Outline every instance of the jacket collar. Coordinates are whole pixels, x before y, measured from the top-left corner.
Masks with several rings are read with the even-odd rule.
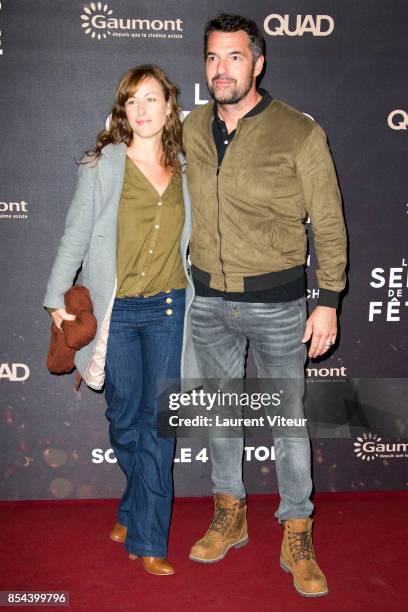
[[[249,118],[258,114],[262,112],[269,104],[273,99],[270,95],[268,91],[262,88],[258,88],[258,93],[262,96],[260,101],[249,111],[241,118]],[[212,111],[215,119],[220,123],[224,123],[219,117],[218,113],[217,104],[213,103]]]
[[[123,164],[125,160],[126,156],[126,147],[125,143],[121,143],[115,144],[111,143],[106,146],[102,149],[102,159],[107,159],[111,163]]]
[[[123,142],[118,144],[110,144],[103,148],[101,157],[98,164],[98,173],[100,182],[104,195],[111,204],[118,206],[123,185],[125,171],[126,151],[126,146]]]

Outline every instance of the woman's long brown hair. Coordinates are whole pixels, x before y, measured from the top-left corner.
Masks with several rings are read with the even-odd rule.
[[[162,147],[163,151],[162,166],[177,175],[181,175],[181,164],[178,155],[183,152],[182,139],[182,125],[180,117],[181,110],[177,101],[178,89],[168,78],[164,71],[155,65],[147,64],[137,66],[127,71],[118,84],[115,97],[115,102],[111,112],[111,119],[109,127],[98,134],[95,146],[86,152],[86,156],[90,156],[93,160],[101,158],[103,148],[110,143],[124,143],[129,147],[133,138],[133,133],[126,116],[125,109],[125,103],[133,94],[143,80],[150,77],[156,79],[162,87],[166,102],[170,102],[170,112],[167,116],[162,136]]]

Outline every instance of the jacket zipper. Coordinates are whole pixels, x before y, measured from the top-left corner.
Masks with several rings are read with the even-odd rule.
[[[221,265],[221,272],[223,279],[223,290],[226,290],[226,286],[224,268],[224,263],[222,257],[222,239],[220,225],[220,209],[219,186],[219,179],[220,165],[217,166],[216,179],[217,203],[217,214],[218,224],[219,246],[219,257]]]
[[[217,195],[218,217],[218,230],[220,247],[219,248],[219,256],[221,264],[221,271],[223,278],[223,290],[226,291],[227,290],[225,278],[224,266],[224,262],[222,256],[222,239],[220,219],[221,215],[220,203],[219,190],[219,175],[221,168],[221,166],[226,157],[233,142],[232,140],[226,150],[223,157],[221,164],[218,165],[218,151],[216,151],[217,157],[216,187]],[[240,120],[238,120],[237,126],[235,132],[234,141],[237,136],[240,125]],[[214,146],[215,148],[215,142]]]

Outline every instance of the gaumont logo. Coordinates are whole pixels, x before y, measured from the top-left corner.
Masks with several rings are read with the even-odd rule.
[[[403,443],[399,441],[395,441],[383,442],[382,438],[375,433],[368,432],[370,433],[364,433],[360,436],[356,438],[356,442],[353,443],[355,455],[363,461],[371,462],[375,459],[399,459],[408,458],[408,443]]]
[[[81,16],[81,20],[83,21],[82,26],[84,28],[85,34],[89,34],[93,38],[101,39],[111,35],[110,30],[107,30],[107,19],[113,14],[113,10],[109,8],[107,4],[103,4],[99,2],[97,4],[93,3],[84,7],[84,12]]]
[[[388,125],[391,129],[399,131],[400,130],[408,130],[408,114],[405,110],[397,109],[399,110],[394,110],[389,114],[387,119]]]
[[[30,371],[29,367],[25,364],[19,363],[11,363],[13,364],[5,363],[0,363],[0,379],[6,379],[12,382],[23,382],[28,379],[30,375]]]
[[[267,34],[271,36],[301,36],[308,34],[321,37],[328,36],[334,31],[334,19],[328,15],[320,15],[314,16],[310,14],[292,16],[288,14],[283,15],[277,14],[269,14],[264,21],[264,29]]]
[[[108,4],[101,2],[93,2],[88,5],[84,6],[81,16],[81,25],[85,33],[93,39],[101,40],[105,39],[109,36],[119,38],[183,38],[183,21],[180,19],[152,19],[136,17],[117,17],[113,15],[114,11]]]
[[[22,201],[10,202],[0,201],[0,219],[28,219],[28,203],[24,200]]]
[[[345,378],[349,375],[347,373],[347,369],[344,365],[340,367],[334,367],[330,368],[324,367],[317,368],[317,367],[310,368],[306,368],[306,376],[312,378]]]

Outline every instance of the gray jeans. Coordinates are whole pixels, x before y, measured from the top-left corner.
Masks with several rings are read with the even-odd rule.
[[[306,319],[305,298],[285,303],[254,303],[225,301],[221,298],[195,296],[191,309],[192,334],[200,369],[205,379],[240,379],[244,377],[246,345],[249,340],[259,379],[279,379],[290,392],[290,416],[304,418],[302,398],[304,387],[304,366],[307,348],[301,343]],[[310,516],[313,510],[313,505],[309,498],[312,490],[310,459],[310,443],[306,428],[298,435],[287,436],[280,434],[274,438],[275,459],[280,498],[280,504],[275,516],[279,521]],[[242,478],[243,437],[220,437],[210,432],[209,442],[212,465],[213,492],[223,492],[241,498],[246,496]]]

